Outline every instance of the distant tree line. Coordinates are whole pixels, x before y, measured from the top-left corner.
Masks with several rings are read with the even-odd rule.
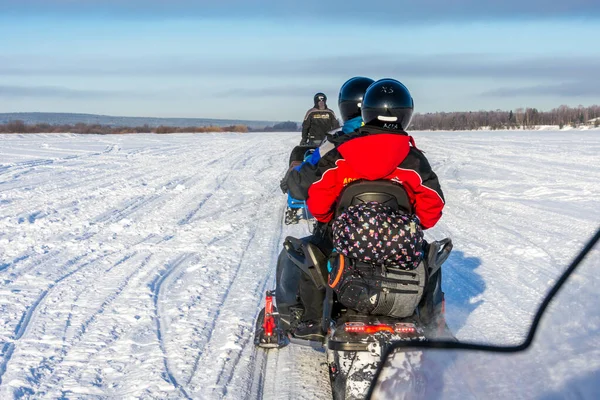
[[[421,114],[417,113],[413,117],[410,130],[475,130],[484,128],[493,130],[502,129],[509,129],[530,128],[541,125],[552,125],[561,128],[568,126],[577,127],[583,125],[600,126],[600,105],[571,107],[563,105],[550,111],[540,111],[535,108],[519,108],[513,111],[505,111],[445,112],[441,112]],[[74,125],[40,123],[36,124],[26,124],[22,121],[16,120],[0,125],[0,133],[60,133],[105,134],[156,133],[160,134],[175,133],[236,132],[256,131],[261,132],[294,132],[299,130],[298,124],[291,121],[284,122],[258,129],[252,129],[245,125],[185,127],[164,126],[152,127],[146,125],[134,127],[116,127],[108,125],[78,123]]]
[[[294,132],[299,130],[297,122],[287,121],[285,122],[278,123],[272,126],[268,126],[261,129],[252,129],[253,131],[270,132]]]
[[[218,126],[184,127],[161,126],[153,127],[146,125],[135,127],[115,127],[107,125],[78,123],[74,125],[68,125],[62,124],[52,125],[47,123],[27,124],[19,120],[15,120],[4,124],[0,124],[0,133],[67,133],[90,134],[120,134],[143,133],[156,133],[160,134],[177,133],[195,133],[218,132],[240,132],[242,133],[250,131],[246,125]]]
[[[587,124],[591,120],[595,120],[590,124],[596,127],[600,126],[600,106],[596,105],[588,107],[579,106],[575,108],[563,105],[550,111],[540,111],[535,108],[519,108],[514,111],[500,111],[452,112],[448,113],[442,112],[419,114],[414,115],[411,123],[410,130],[475,130],[483,128],[496,129],[506,129],[529,128],[541,125],[552,125],[557,126],[561,129],[566,126],[576,127]]]
[[[217,132],[239,132],[243,133],[251,131],[268,132],[289,132],[298,131],[298,124],[291,121],[282,122],[274,125],[261,128],[256,128],[252,129],[245,125],[217,126],[185,127],[164,126],[152,127],[148,125],[133,127],[116,127],[108,125],[78,123],[73,125],[65,124],[51,124],[47,123],[27,124],[20,120],[15,120],[4,124],[0,124],[0,133],[67,133],[90,134],[119,134],[142,133],[156,133],[160,134],[175,133],[194,133]]]

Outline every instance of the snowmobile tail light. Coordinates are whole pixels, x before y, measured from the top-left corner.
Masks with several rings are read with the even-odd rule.
[[[414,324],[410,323],[396,323],[394,327],[394,332],[397,333],[416,333],[416,327]]]
[[[386,332],[394,333],[394,329],[390,326],[386,324],[367,324],[360,322],[346,322],[344,328],[346,332],[352,333],[356,333],[373,334],[379,332],[388,331]]]

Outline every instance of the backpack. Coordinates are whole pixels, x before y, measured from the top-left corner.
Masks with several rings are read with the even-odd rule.
[[[423,257],[423,232],[418,219],[415,215],[410,215],[383,205],[377,202],[369,202],[349,206],[335,219],[332,226],[333,234],[333,244],[336,251],[343,255],[363,262],[379,264],[409,270],[416,268]]]
[[[427,278],[425,264],[423,260],[423,231],[416,216],[402,213],[376,202],[370,202],[350,206],[336,218],[333,224],[333,238],[334,250],[328,262],[329,277],[328,284],[337,295],[339,302],[345,306],[365,314],[404,318],[413,314],[422,297]]]

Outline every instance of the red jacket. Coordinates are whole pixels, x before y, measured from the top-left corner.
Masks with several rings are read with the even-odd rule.
[[[433,227],[441,217],[445,201],[437,177],[422,152],[416,148],[412,137],[405,133],[387,132],[371,128],[362,128],[356,136],[351,137],[321,159],[317,168],[320,179],[314,182],[308,189],[307,207],[319,222],[327,222],[332,219],[336,201],[344,187],[352,181],[362,179],[370,180],[385,179],[393,180],[403,185],[411,201],[417,216],[425,229]]]

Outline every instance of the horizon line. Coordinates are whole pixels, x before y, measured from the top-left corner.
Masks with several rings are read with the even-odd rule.
[[[295,121],[291,120],[251,119],[229,118],[199,117],[184,117],[144,116],[118,115],[98,114],[86,112],[72,112],[26,111],[11,111],[9,112],[0,112],[0,116],[11,114],[52,114],[56,115],[61,114],[117,118],[148,119],[167,119],[200,120],[227,121],[252,122],[292,122],[301,123],[301,120]],[[534,109],[540,112],[549,112],[564,106],[572,109],[598,107],[600,104],[571,106],[564,104],[547,109],[542,109],[535,107],[518,107],[511,109],[499,109],[501,108],[491,109],[465,110],[459,111],[442,111],[416,112],[412,115],[423,115],[441,113],[449,114],[454,113],[489,112],[508,112],[520,110]]]

